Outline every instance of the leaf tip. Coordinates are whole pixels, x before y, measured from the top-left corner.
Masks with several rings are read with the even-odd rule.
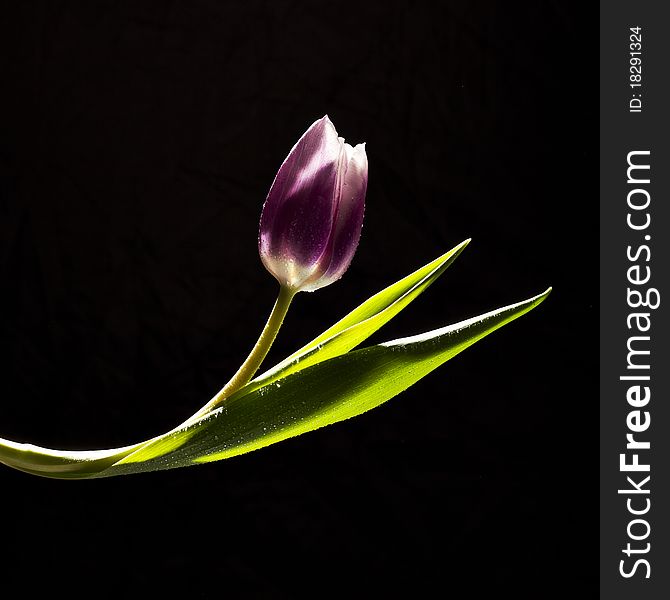
[[[553,288],[551,285],[545,291],[529,299],[528,303],[533,305],[533,307],[538,305],[544,301],[549,295],[552,292]]]
[[[441,258],[443,260],[451,258],[451,262],[457,258],[463,250],[467,247],[471,240],[471,238],[467,238],[456,246],[451,250],[444,254]]]

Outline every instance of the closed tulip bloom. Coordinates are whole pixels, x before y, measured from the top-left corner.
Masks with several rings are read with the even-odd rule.
[[[279,169],[264,205],[260,221],[259,250],[263,263],[284,288],[293,291],[313,291],[330,284],[341,277],[351,262],[360,238],[363,220],[368,167],[364,143],[353,147],[341,138],[329,118],[325,116],[318,120],[303,134]]]

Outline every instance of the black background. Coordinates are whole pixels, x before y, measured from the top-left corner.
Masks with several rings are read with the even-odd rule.
[[[3,12],[0,133],[0,298],[1,330],[0,436],[50,447],[79,449],[120,446],[164,432],[196,410],[217,391],[248,353],[274,300],[277,285],[258,260],[256,240],[261,205],[282,159],[310,123],[327,113],[350,143],[367,142],[370,172],[365,225],[356,258],[344,278],[326,289],[298,296],[268,360],[275,363],[376,291],[470,236],[472,244],[434,286],[370,341],[383,341],[432,329],[534,295],[552,284],[555,291],[541,307],[465,352],[389,403],[360,417],[232,460],[180,470],[93,481],[52,481],[1,469],[3,578],[18,580],[26,594],[44,586],[87,597],[162,591],[197,598],[242,596],[264,598],[329,597],[487,597],[491,591],[520,598],[595,596],[597,587],[596,407],[597,7],[574,2],[261,2],[179,1],[9,2]]]

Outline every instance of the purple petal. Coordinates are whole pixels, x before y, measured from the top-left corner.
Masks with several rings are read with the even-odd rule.
[[[330,254],[329,263],[322,275],[316,280],[302,287],[307,291],[313,291],[330,284],[341,277],[349,266],[354,255],[360,238],[364,214],[365,196],[367,187],[368,169],[368,163],[365,151],[365,144],[360,144],[353,148],[347,143],[345,148],[348,161],[339,192],[339,201],[327,252]]]
[[[295,145],[279,169],[264,205],[260,223],[259,250],[264,264],[281,282],[297,286],[317,269],[319,260],[327,246],[333,224],[334,213],[336,208],[333,195],[338,182],[338,170],[341,159],[342,147],[332,122],[325,116],[310,127]]]

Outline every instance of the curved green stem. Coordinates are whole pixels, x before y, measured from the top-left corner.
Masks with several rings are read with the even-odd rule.
[[[219,406],[225,399],[249,382],[262,363],[270,349],[283,322],[296,291],[284,286],[280,286],[279,294],[271,313],[261,334],[254,347],[242,365],[229,381],[210,402],[197,412],[192,418],[197,418]]]

